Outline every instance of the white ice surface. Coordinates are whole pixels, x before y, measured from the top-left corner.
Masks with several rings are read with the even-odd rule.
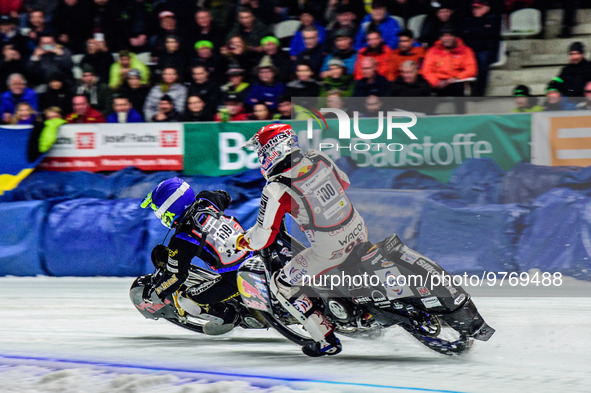
[[[157,392],[289,392],[303,390],[322,392],[409,391],[498,392],[591,392],[591,297],[473,297],[483,317],[498,331],[489,342],[476,342],[468,355],[448,357],[429,351],[400,328],[391,328],[383,338],[375,341],[343,339],[344,352],[334,358],[306,358],[298,348],[273,331],[236,329],[226,336],[210,337],[188,331],[166,322],[143,319],[130,302],[127,293],[133,278],[0,278],[0,392],[94,392],[98,393]],[[580,291],[591,294],[591,282],[577,283]]]

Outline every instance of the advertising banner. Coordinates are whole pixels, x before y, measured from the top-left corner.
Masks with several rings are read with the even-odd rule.
[[[359,167],[414,169],[445,182],[455,168],[470,158],[490,157],[503,169],[507,170],[520,162],[530,162],[530,114],[510,115],[446,116],[418,117],[415,125],[409,128],[417,139],[411,139],[402,129],[391,126],[396,122],[386,116],[379,118],[363,119],[347,118],[349,138],[342,138],[343,127],[337,119],[295,121],[291,123],[298,136],[299,144],[305,149],[312,148],[323,151],[334,159],[344,156],[351,157]],[[224,175],[258,167],[256,154],[240,147],[266,122],[249,122],[245,123],[225,123],[187,124],[185,130],[186,143],[185,172],[192,175]],[[376,135],[370,141],[365,136],[371,133]],[[363,134],[363,138],[357,137],[356,130]]]
[[[61,126],[56,142],[40,166],[42,169],[57,171],[112,171],[122,169],[129,166],[134,166],[143,170],[182,170],[184,145],[183,128],[182,123],[135,123],[131,124],[76,124]]]
[[[254,152],[242,148],[243,144],[250,138],[263,126],[270,122],[262,122],[250,121],[252,122],[208,123],[187,123],[184,130],[185,140],[185,164],[184,173],[191,175],[199,175],[218,176],[232,174],[259,167],[257,156]]]
[[[537,165],[558,166],[578,166],[585,167],[591,165],[591,111],[569,111],[565,112],[541,112],[532,114],[532,142],[531,147],[532,163]]]

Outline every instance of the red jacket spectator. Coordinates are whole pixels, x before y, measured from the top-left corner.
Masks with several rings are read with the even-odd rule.
[[[412,61],[416,63],[419,69],[421,67],[425,53],[425,49],[422,47],[412,47],[407,51],[401,51],[401,49],[397,49],[393,51],[392,56],[392,66],[394,77],[392,78],[396,79],[401,73],[400,68],[403,63],[407,61]]]
[[[73,112],[67,115],[65,119],[68,123],[105,123],[106,121],[101,112],[92,108],[91,107],[86,96],[82,95],[76,95],[72,100]]]
[[[23,5],[23,0],[0,0],[0,15],[11,15],[9,16],[15,17],[19,14],[22,9]]]
[[[469,47],[465,45],[461,39],[456,37],[456,45],[452,48],[448,48],[444,47],[441,40],[438,40],[433,47],[428,50],[425,56],[421,73],[428,82],[435,88],[440,81],[454,78],[459,80],[463,79],[476,77],[477,73],[477,66],[474,52]]]
[[[102,114],[98,111],[90,107],[85,115],[80,115],[75,113],[71,113],[66,116],[65,120],[69,123],[83,123],[87,124],[94,123],[105,123],[106,121]]]
[[[370,57],[376,61],[377,73],[383,76],[390,81],[394,80],[394,70],[392,66],[392,50],[383,43],[379,48],[375,49],[368,47],[359,50],[357,58],[355,63],[353,76],[355,80],[359,80],[363,78],[361,70],[361,62],[363,58]]]

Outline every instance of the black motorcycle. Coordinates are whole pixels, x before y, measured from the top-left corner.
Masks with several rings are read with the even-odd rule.
[[[420,342],[435,351],[445,354],[459,354],[469,349],[474,339],[487,341],[496,331],[484,321],[469,295],[463,288],[445,280],[438,280],[440,285],[427,285],[434,282],[429,277],[442,277],[450,275],[435,262],[407,247],[395,234],[375,245],[363,243],[354,248],[349,257],[344,263],[326,273],[327,277],[343,274],[378,278],[378,285],[360,285],[354,281],[334,288],[327,285],[313,285],[303,288],[333,324],[337,334],[357,338],[377,338],[383,335],[385,328],[396,326],[402,327]],[[293,254],[301,251],[305,247],[291,236],[283,224],[281,232],[273,244],[244,262],[238,270],[237,287],[242,297],[232,299],[227,303],[235,308],[239,316],[234,325],[247,329],[267,329],[272,327],[288,339],[302,347],[313,342],[302,326],[302,321],[288,313],[270,288],[272,274],[283,267]],[[131,301],[141,314],[148,319],[164,319],[176,325],[203,334],[202,326],[213,317],[206,314],[195,316],[180,312],[173,296],[169,295],[162,300],[150,290],[153,283],[165,272],[157,266],[155,273],[138,277],[133,283],[130,290]],[[191,265],[188,278],[183,285],[189,287],[207,288],[220,279],[219,274]],[[415,277],[415,282],[402,285],[392,278],[403,277]]]
[[[216,320],[220,323],[221,319],[213,315],[204,313],[197,315],[192,315],[181,309],[173,295],[167,295],[161,300],[152,289],[154,285],[165,272],[165,263],[159,262],[162,258],[157,255],[167,248],[160,244],[152,253],[152,261],[156,269],[153,274],[144,275],[135,279],[131,286],[129,294],[131,301],[136,308],[145,318],[157,320],[162,318],[176,325],[203,334],[203,326],[207,321]],[[277,309],[270,315],[264,315],[254,307],[248,307],[253,304],[247,299],[243,300],[237,297],[224,302],[227,307],[233,307],[239,315],[234,326],[249,329],[268,329],[272,327],[286,331],[290,331],[286,325],[292,323],[291,317],[285,313],[279,304],[274,305]],[[200,293],[205,291],[221,279],[220,275],[210,270],[191,265],[187,279],[181,287],[180,291],[188,290],[193,287],[195,292]],[[279,269],[287,261],[290,254],[289,245],[279,237],[269,248],[275,250],[274,259],[269,263]],[[204,240],[207,236],[207,227],[196,222],[195,227],[203,236]],[[217,215],[208,209],[198,211],[204,215]],[[261,283],[255,283],[261,292],[267,290]],[[238,285],[235,291],[238,292]],[[238,279],[238,284],[242,280]]]
[[[386,327],[401,326],[420,342],[436,352],[447,354],[457,354],[467,351],[475,340],[487,341],[496,331],[483,320],[469,294],[462,287],[444,279],[450,275],[435,262],[407,247],[395,234],[377,244],[363,243],[355,248],[344,263],[324,274],[324,277],[366,277],[365,282],[343,282],[339,287],[329,286],[330,280],[322,280],[322,276],[316,278],[303,289],[335,327],[335,334],[359,338],[376,338],[382,336]],[[274,271],[281,267],[277,262],[277,250],[266,249],[240,266],[238,274],[238,285],[244,306],[261,314],[267,322],[288,339],[302,346],[313,342],[297,318],[288,314],[270,289],[271,277]],[[294,252],[303,249],[303,245],[289,236],[283,228],[282,238],[288,238]],[[400,277],[406,277],[408,282],[401,282]]]

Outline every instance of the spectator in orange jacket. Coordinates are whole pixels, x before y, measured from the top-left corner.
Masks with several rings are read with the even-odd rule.
[[[394,79],[401,75],[401,68],[402,64],[408,61],[413,61],[418,67],[420,70],[425,54],[425,49],[419,45],[419,47],[413,46],[415,41],[414,42],[413,32],[408,29],[403,29],[398,34],[399,39],[398,42],[398,48],[392,52],[392,66],[394,74]]]
[[[453,27],[447,25],[442,28],[440,38],[427,52],[424,59],[422,71],[422,75],[431,85],[438,96],[451,96],[455,97],[464,96],[464,83],[460,83],[463,79],[475,78],[477,74],[477,65],[474,53],[460,38],[456,37]]]
[[[98,110],[91,108],[88,98],[84,95],[77,95],[72,98],[73,113],[68,114],[65,119],[69,123],[106,123],[105,119],[102,114]]]
[[[361,71],[361,63],[364,58],[370,57],[375,60],[377,67],[377,73],[383,76],[390,81],[394,80],[394,70],[392,66],[392,50],[385,44],[379,31],[375,30],[371,30],[367,32],[367,40],[368,46],[359,50],[357,58],[355,63],[353,76],[355,80],[359,80],[363,78],[363,75]]]

